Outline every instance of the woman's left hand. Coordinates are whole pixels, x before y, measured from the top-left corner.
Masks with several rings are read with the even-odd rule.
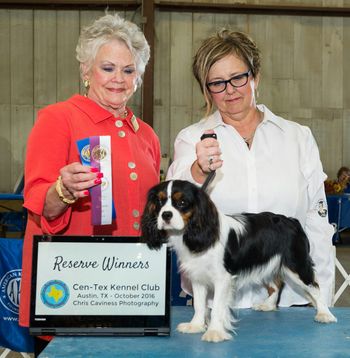
[[[85,166],[77,162],[74,162],[61,168],[60,172],[62,187],[63,194],[66,194],[74,199],[82,198],[89,195],[88,189],[96,185],[101,184],[101,178],[103,177],[103,173],[98,172],[96,168]]]

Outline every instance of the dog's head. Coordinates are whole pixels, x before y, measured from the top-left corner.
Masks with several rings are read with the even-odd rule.
[[[198,187],[187,181],[176,180],[163,182],[150,189],[141,222],[143,242],[147,243],[150,248],[159,248],[163,242],[166,242],[169,236],[174,235],[182,236],[184,244],[188,247],[190,251],[198,253],[207,249],[215,243],[219,237],[219,221],[217,209],[206,193]]]

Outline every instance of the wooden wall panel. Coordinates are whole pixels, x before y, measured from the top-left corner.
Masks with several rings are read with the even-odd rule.
[[[171,102],[172,106],[191,106],[192,94],[191,87],[188,83],[188,79],[190,78],[191,70],[192,46],[192,14],[184,13],[185,14],[173,13],[171,15],[171,43],[170,41],[171,57],[170,69],[171,77]]]
[[[56,102],[57,94],[57,22],[56,16],[57,12],[53,10],[34,10],[34,75],[35,79],[34,94],[34,101],[36,105],[47,105]]]
[[[33,10],[16,11],[11,9],[10,15],[11,19],[10,34],[10,53],[11,92],[11,103],[9,117],[11,124],[11,134],[8,138],[11,144],[12,164],[7,169],[11,182],[8,190],[12,190],[14,185],[23,169],[24,157],[27,135],[33,123],[34,74],[34,65],[33,52],[34,47],[33,24]]]
[[[0,93],[0,103],[10,103],[10,89],[11,85],[10,68],[10,11],[5,9],[0,9],[0,47],[1,51],[0,62],[0,76],[1,80]]]
[[[286,16],[281,17],[277,16],[270,16],[266,25],[268,49],[262,48],[262,56],[264,61],[265,54],[271,51],[269,58],[271,62],[271,79],[270,83],[271,89],[271,99],[273,106],[273,110],[280,113],[289,113],[295,102],[295,96],[293,76],[293,68],[294,63],[293,59],[294,31],[294,23],[293,18]],[[260,80],[264,83],[264,77]]]
[[[80,11],[80,29],[93,23],[94,20],[104,15],[104,11],[102,10],[84,10]]]
[[[319,92],[322,87],[322,18],[316,17],[312,18],[308,17],[301,17],[296,21],[294,29],[295,30],[294,41],[294,79],[299,89],[299,98],[296,99],[296,105],[303,108],[312,107],[322,107],[322,97]]]
[[[324,107],[335,108],[343,108],[343,87],[338,85],[343,83],[343,19],[339,18],[323,18],[322,29],[323,40],[322,63],[322,79],[323,83],[322,88],[322,104]]]
[[[154,72],[154,127],[160,138],[163,153],[171,157],[175,137],[181,129],[202,118],[204,101],[198,85],[192,75],[192,58],[202,40],[222,26],[228,26],[232,29],[246,31],[253,37],[261,50],[263,61],[257,101],[265,104],[274,112],[284,117],[309,126],[312,130],[318,143],[325,170],[330,177],[334,177],[340,165],[350,165],[350,70],[348,64],[350,60],[350,18],[293,16],[281,16],[168,12],[156,10],[155,29],[155,43],[151,53],[155,61]],[[23,164],[26,139],[38,110],[49,103],[64,100],[81,89],[78,64],[75,58],[75,48],[80,29],[104,14],[104,10],[57,10],[53,9],[43,10],[0,9],[0,72],[2,81],[0,87],[0,151],[5,154],[0,156],[0,191],[10,191]],[[287,0],[282,5],[329,6],[350,6],[350,0]],[[141,115],[141,90],[137,91],[129,104],[137,115]],[[118,13],[140,25],[142,21],[139,10]],[[280,5],[282,0],[243,0],[247,4]],[[230,0],[204,0],[205,2],[233,2]]]
[[[273,74],[274,72],[272,56],[273,52],[273,44],[269,38],[269,34],[270,30],[268,25],[271,20],[272,16],[258,16],[250,15],[248,18],[247,32],[252,38],[256,43],[261,52],[262,61],[261,66],[260,78],[257,91],[256,96],[257,103],[263,103],[268,106],[272,106],[273,100],[273,93],[272,88]]]
[[[350,2],[346,0],[323,0],[321,5],[331,7],[342,6],[346,6],[346,3],[347,1],[349,6]]]
[[[171,102],[170,115],[170,141],[173,142],[180,129],[191,123],[192,113],[192,79],[191,70],[192,48],[192,14],[186,13],[171,13],[170,44],[171,55],[170,72],[170,98]]]
[[[8,170],[8,174],[11,175],[11,190],[13,189],[19,175],[22,175],[23,171],[23,166],[25,158],[27,135],[32,127],[33,123],[33,107],[32,103],[27,105],[11,105],[11,113],[10,115],[12,127],[10,139],[11,143],[11,147],[12,161],[11,170]]]
[[[196,79],[194,78],[192,68],[193,58],[201,44],[203,39],[213,34],[215,31],[219,21],[221,20],[219,15],[207,14],[200,14],[193,14],[193,40],[191,60],[190,66],[189,83],[192,84],[192,115],[190,119],[189,123],[193,123],[198,121],[204,117],[205,111],[205,102],[199,85]],[[226,19],[228,15],[224,15]]]
[[[10,48],[11,56],[11,66],[10,70],[11,74],[11,103],[18,104],[33,104],[34,71],[33,52],[34,47],[33,30],[33,10],[11,10]]]
[[[0,47],[1,51],[0,62],[0,76],[1,80],[0,93],[0,125],[1,129],[0,134],[0,192],[5,191],[11,187],[11,177],[8,172],[8,168],[11,168],[12,160],[11,145],[10,141],[11,131],[10,108],[11,94],[10,87],[11,89],[10,64],[10,10],[0,10]]]
[[[62,101],[79,92],[80,75],[79,70],[79,64],[76,58],[76,51],[75,51],[80,30],[79,27],[79,11],[58,11],[57,14],[57,87],[57,101]]]
[[[347,65],[342,65],[343,73],[343,82],[342,80],[343,86],[343,104],[344,108],[350,109],[350,65],[349,67],[350,61],[350,45],[349,47],[350,41],[350,18],[343,18],[343,55],[342,62]]]
[[[156,132],[161,139],[161,149],[164,156],[169,157],[173,147],[173,144],[170,138],[170,92],[171,88],[170,69],[171,58],[170,53],[170,40],[171,36],[170,31],[170,12],[156,12],[155,17],[155,21],[157,25],[155,29],[155,47],[153,52],[154,56],[154,128]]]
[[[288,80],[293,78],[293,67],[294,63],[293,59],[294,49],[294,28],[295,18],[288,16],[270,16],[267,25],[267,38],[270,43],[271,41],[271,59],[273,67],[273,79],[277,79],[279,80],[286,79]]]
[[[10,108],[10,104],[0,103],[0,123],[1,127],[0,136],[0,148],[1,152],[0,159],[0,192],[7,192],[12,191],[11,180],[11,168],[13,161],[13,157],[11,143],[11,119],[10,115],[11,111]]]
[[[131,98],[128,103],[128,106],[132,109],[136,116],[137,116],[142,118],[142,110],[141,106],[142,100],[142,92],[141,88],[138,88],[137,90]],[[139,28],[142,28],[141,23],[141,12],[138,10],[134,11],[132,11],[120,12],[119,10],[118,14],[128,20],[133,22],[139,26]],[[154,48],[152,48],[151,51],[151,56],[154,56]],[[147,66],[146,69],[147,71]]]
[[[324,170],[330,178],[335,178],[338,170],[343,164],[341,155],[335,155],[335,153],[341,153],[343,144],[342,137],[342,111],[325,110],[322,111],[315,111],[313,118],[304,124],[310,127],[317,142],[319,147],[320,155]]]
[[[343,123],[342,134],[343,142],[342,155],[343,161],[342,159],[342,164],[350,167],[350,142],[349,138],[350,130],[350,109],[347,109],[343,111]]]

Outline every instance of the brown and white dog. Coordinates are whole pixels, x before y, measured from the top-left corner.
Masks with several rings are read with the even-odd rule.
[[[268,311],[276,309],[279,294],[284,282],[288,282],[296,291],[312,302],[317,311],[315,321],[328,323],[337,321],[321,298],[319,287],[315,279],[312,260],[309,254],[309,242],[299,222],[295,219],[267,212],[256,214],[244,214],[228,216],[219,212],[209,197],[202,189],[187,181],[175,180],[158,184],[149,191],[147,203],[142,218],[142,239],[152,249],[158,249],[164,241],[169,243],[177,253],[180,271],[184,272],[192,284],[194,303],[194,316],[190,322],[180,323],[177,328],[180,332],[187,333],[205,332],[201,340],[216,342],[230,339],[235,320],[230,312],[234,305],[233,298],[235,289],[249,280],[271,288],[268,300],[252,308],[257,310]],[[209,292],[213,297],[210,320],[206,323],[207,299]]]

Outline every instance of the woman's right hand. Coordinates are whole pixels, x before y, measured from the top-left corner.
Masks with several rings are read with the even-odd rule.
[[[212,137],[208,137],[196,143],[196,151],[197,161],[200,168],[204,173],[208,173],[216,170],[222,166],[221,153],[218,140]],[[202,134],[212,134],[215,132],[212,130],[207,130]]]
[[[207,175],[212,171],[216,170],[222,166],[223,162],[221,159],[221,152],[218,140],[212,137],[208,137],[196,143],[196,153],[197,159],[193,164],[191,168],[191,172],[194,179],[199,183],[203,183]],[[202,134],[212,134],[215,132],[212,130],[207,130]]]

